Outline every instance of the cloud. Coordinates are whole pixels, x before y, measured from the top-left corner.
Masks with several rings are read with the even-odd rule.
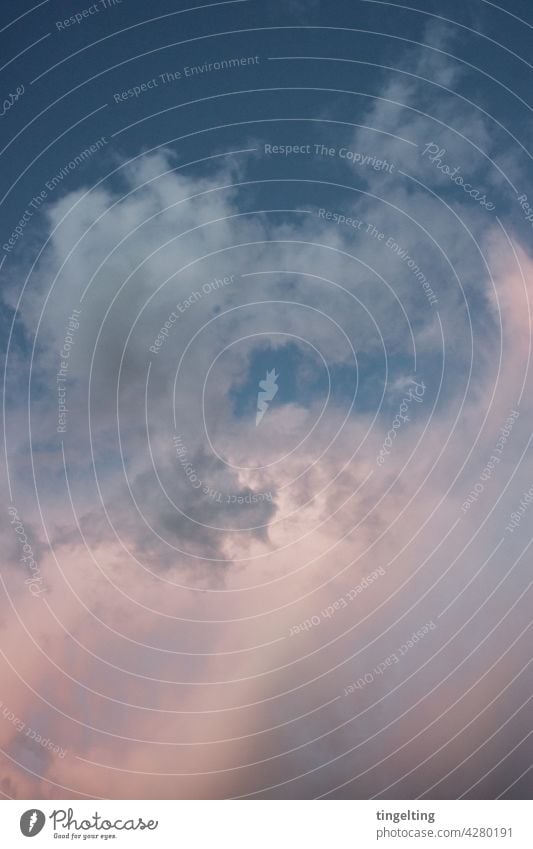
[[[507,747],[502,737],[490,738],[525,696],[521,669],[526,661],[523,538],[505,538],[505,521],[529,480],[522,455],[528,441],[531,259],[508,231],[405,143],[375,134],[371,154],[394,163],[414,179],[395,182],[368,168],[363,192],[338,191],[334,209],[362,220],[361,230],[322,219],[313,205],[299,216],[243,215],[256,190],[234,186],[249,174],[229,160],[195,172],[168,150],[138,156],[96,189],[69,193],[49,206],[46,250],[30,275],[19,318],[25,337],[17,346],[16,371],[26,363],[35,337],[28,434],[26,383],[9,382],[10,467],[20,510],[49,589],[42,598],[31,598],[17,571],[12,530],[6,523],[1,535],[10,564],[5,581],[11,600],[1,624],[9,708],[67,750],[64,760],[26,744],[12,722],[0,723],[0,742],[6,754],[4,793],[21,797],[206,798],[244,795],[298,797],[321,795],[415,797],[435,784],[435,794],[469,790],[481,773],[484,751],[495,764]],[[453,162],[485,186],[488,162],[457,134],[465,131],[488,151],[493,140],[485,119],[451,96],[441,97],[439,140]],[[381,100],[366,116],[366,123],[421,144],[433,138],[435,122]],[[382,96],[429,110],[434,93],[427,83],[401,77],[384,85]],[[68,359],[66,430],[58,433],[57,375],[72,309],[81,309]],[[451,88],[461,83],[461,71],[424,50],[406,66]],[[479,497],[467,512],[461,508],[495,450],[507,417],[520,409]],[[255,426],[257,390],[266,368],[279,372],[279,389],[259,427]],[[424,399],[412,400],[401,429],[393,424],[414,380],[425,383]],[[505,766],[472,793],[504,789],[512,772]],[[430,620],[437,626],[402,655],[399,648]],[[15,269],[4,300],[13,307],[23,270]],[[439,306],[430,303],[414,266],[432,283]],[[349,141],[354,150],[371,152],[362,129]],[[347,697],[343,689],[367,675],[372,681]],[[384,574],[346,601],[378,566]],[[396,652],[400,658],[377,675],[372,671]],[[446,46],[448,35],[431,32],[432,44]],[[376,459],[387,438],[391,446],[382,466]],[[473,755],[455,775],[459,756]],[[517,745],[522,720],[511,729]]]

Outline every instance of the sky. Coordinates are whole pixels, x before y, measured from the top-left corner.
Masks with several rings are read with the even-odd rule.
[[[5,799],[524,799],[532,796],[531,523],[533,517],[531,328],[533,196],[531,154],[532,9],[526,0],[432,0],[413,6],[379,0],[235,0],[197,4],[103,0],[92,3],[8,1],[2,8],[0,311],[3,399],[0,624],[0,791]]]

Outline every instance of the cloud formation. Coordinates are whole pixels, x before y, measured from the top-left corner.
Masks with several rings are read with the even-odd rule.
[[[531,259],[510,214],[493,215],[422,152],[437,139],[447,161],[492,197],[501,197],[493,170],[501,141],[488,116],[457,95],[465,74],[440,51],[454,46],[448,30],[430,26],[426,46],[403,57],[404,71],[384,79],[379,98],[359,118],[364,128],[338,130],[336,145],[394,163],[394,175],[335,156],[329,188],[319,161],[312,176],[293,181],[290,209],[266,203],[278,171],[262,171],[264,159],[223,154],[193,165],[166,144],[131,158],[108,155],[109,173],[95,184],[67,192],[47,205],[40,259],[8,267],[4,302],[14,309],[26,279],[7,367],[7,446],[12,493],[47,590],[32,597],[7,511],[3,526],[5,607],[0,622],[5,702],[0,741],[4,756],[3,793],[17,798],[440,797],[500,795],[526,769],[528,629],[527,534],[507,534],[505,524],[531,481],[524,461],[530,440]],[[10,713],[65,750],[64,758],[23,735]],[[257,400],[269,371],[280,386],[257,424]],[[253,129],[256,152],[267,139]],[[439,114],[431,110],[438,86]]]

